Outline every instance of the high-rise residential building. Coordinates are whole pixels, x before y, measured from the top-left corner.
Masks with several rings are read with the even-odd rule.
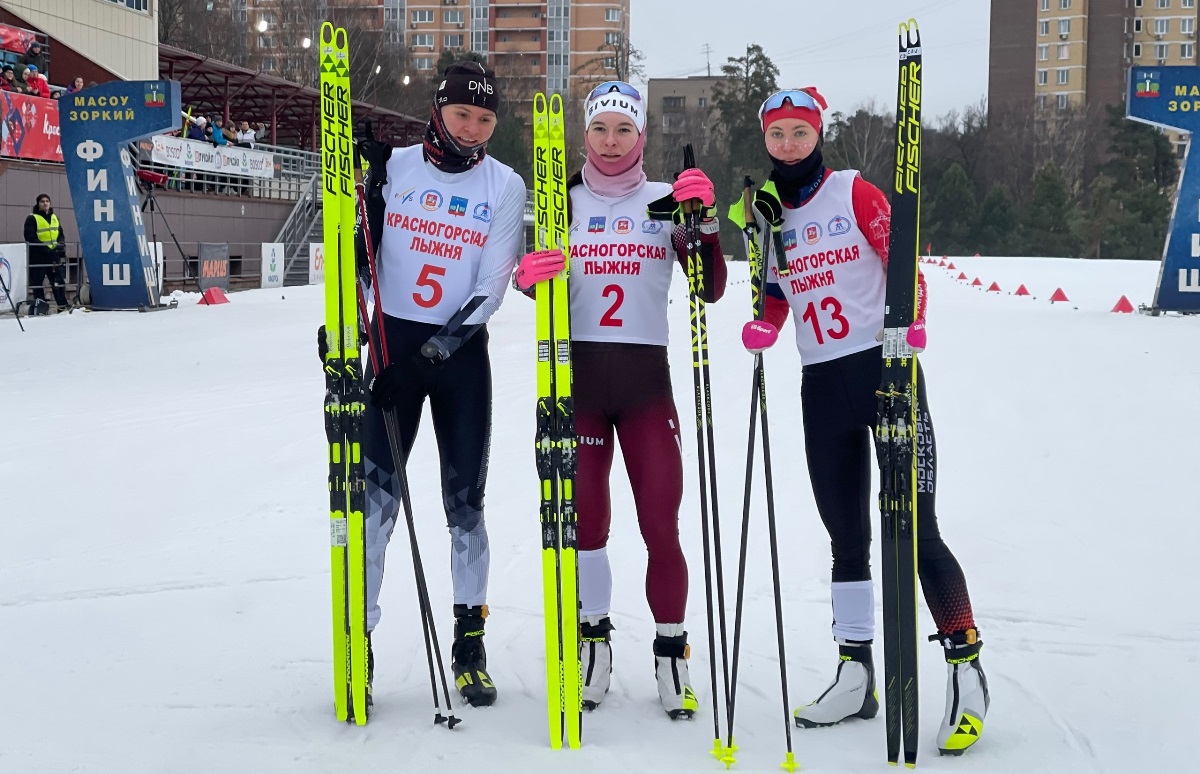
[[[449,50],[482,54],[500,75],[526,82],[530,94],[537,90],[557,91],[576,96],[584,85],[608,78],[628,77],[629,0],[344,0],[211,0],[215,8],[228,8],[237,24],[244,25],[251,66],[287,77],[297,57],[311,57],[302,42],[315,37],[321,20],[328,18],[382,32],[383,42],[405,52],[408,60],[398,66],[409,68],[412,79],[432,79],[442,52]],[[384,64],[394,72],[398,63],[388,61]]]
[[[1122,104],[1127,69],[1135,65],[1196,65],[1197,0],[994,0],[991,5],[991,39],[989,63],[989,104],[992,109],[1022,108],[1054,111],[1090,105]]]

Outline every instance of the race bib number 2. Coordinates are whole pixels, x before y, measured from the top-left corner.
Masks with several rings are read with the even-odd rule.
[[[606,312],[600,317],[599,326],[604,327],[623,327],[624,321],[617,315],[624,300],[624,290],[620,285],[614,284],[610,284],[605,287],[602,292],[602,296],[610,302]]]

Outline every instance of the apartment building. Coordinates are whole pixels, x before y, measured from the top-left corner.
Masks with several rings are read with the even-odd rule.
[[[372,0],[213,0],[214,4],[230,8],[236,22],[245,25],[247,40],[255,55],[249,59],[264,71],[285,74],[295,69],[288,64],[306,55],[322,19],[335,18],[344,24],[353,22],[384,33],[384,40],[406,53],[412,78],[430,79],[444,50],[482,53],[499,74],[527,82],[529,94],[542,89],[576,95],[586,84],[614,77],[622,68],[621,53],[629,39],[629,0]]]
[[[1008,0],[991,4],[991,40],[989,62],[989,104],[994,108],[1029,106],[1048,112],[1087,105],[1122,104],[1124,97],[1126,71],[1133,65],[1196,65],[1197,0]]]

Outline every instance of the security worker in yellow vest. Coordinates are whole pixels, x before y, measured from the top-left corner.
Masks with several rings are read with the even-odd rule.
[[[53,210],[50,197],[46,194],[39,194],[31,213],[26,219],[24,225],[24,240],[28,248],[29,285],[33,292],[34,300],[31,305],[30,314],[49,314],[49,307],[44,297],[43,279],[49,277],[58,312],[68,310],[68,304],[65,291],[65,249],[63,232],[59,219]]]

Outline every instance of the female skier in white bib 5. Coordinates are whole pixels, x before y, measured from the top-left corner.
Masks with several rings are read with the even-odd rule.
[[[378,600],[383,578],[385,552],[398,518],[400,493],[382,412],[394,411],[404,460],[413,447],[424,404],[428,401],[441,464],[441,492],[450,535],[455,632],[451,653],[453,673],[460,695],[473,706],[491,705],[498,694],[488,671],[483,640],[490,555],[483,510],[491,424],[491,374],[486,323],[502,301],[516,258],[521,254],[525,188],[515,171],[485,154],[486,145],[496,126],[500,89],[491,69],[471,60],[449,66],[436,92],[423,144],[397,149],[369,141],[362,146],[371,168],[366,182],[369,231],[376,247],[380,305],[390,364],[378,374],[367,373],[371,398],[364,422],[364,453],[367,478],[367,626],[370,633],[381,619]]]

